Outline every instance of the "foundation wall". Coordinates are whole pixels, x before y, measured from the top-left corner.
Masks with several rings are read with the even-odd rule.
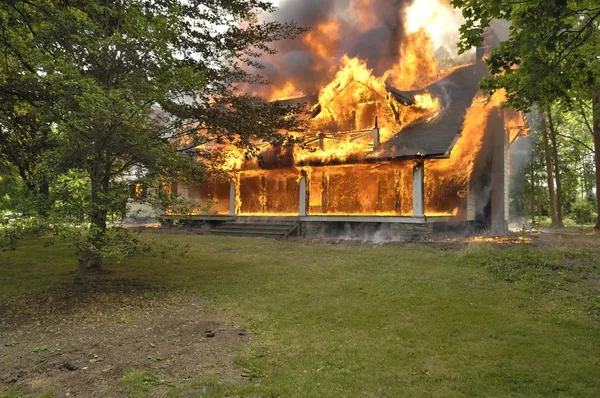
[[[401,242],[417,242],[430,240],[433,236],[434,223],[362,223],[340,222],[308,221],[300,223],[300,236],[310,238],[339,238],[351,240],[359,240]]]

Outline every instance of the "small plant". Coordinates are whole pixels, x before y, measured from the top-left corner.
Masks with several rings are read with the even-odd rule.
[[[123,376],[122,381],[128,385],[130,394],[133,397],[137,397],[146,396],[146,394],[150,389],[151,387],[163,384],[165,381],[160,379],[151,373],[146,371],[130,371]]]
[[[44,351],[48,351],[49,349],[49,347],[47,346],[40,346],[33,348],[32,352],[35,353],[41,352]]]
[[[11,340],[5,343],[6,348],[7,347],[12,347],[17,345],[17,341],[13,340]]]

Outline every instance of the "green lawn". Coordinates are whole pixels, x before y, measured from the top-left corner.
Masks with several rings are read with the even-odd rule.
[[[160,290],[209,298],[220,311],[247,326],[254,336],[253,343],[239,351],[238,363],[253,375],[248,385],[232,386],[213,384],[207,396],[299,397],[328,397],[515,396],[600,397],[600,251],[589,247],[579,248],[566,245],[557,248],[516,246],[494,247],[484,244],[447,250],[438,247],[393,245],[382,247],[308,244],[291,241],[166,234],[157,236],[190,245],[188,256],[169,259],[139,258],[110,266],[112,277],[145,282]],[[72,251],[64,246],[44,248],[40,242],[29,243],[16,252],[0,253],[0,300],[17,302],[22,295],[45,291],[71,281],[75,262]],[[184,393],[187,386],[175,386],[171,396]]]

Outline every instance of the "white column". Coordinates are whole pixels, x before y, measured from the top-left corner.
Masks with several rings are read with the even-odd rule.
[[[235,216],[236,202],[236,189],[235,182],[232,180],[230,183],[230,204],[229,215],[231,216]]]
[[[413,167],[413,217],[424,217],[425,206],[424,199],[424,161],[416,161]]]
[[[305,216],[307,215],[306,208],[306,196],[307,180],[306,176],[302,176],[300,180],[299,187],[299,216]]]
[[[380,146],[380,129],[377,127],[376,126],[373,130],[373,150],[375,151],[379,150]]]

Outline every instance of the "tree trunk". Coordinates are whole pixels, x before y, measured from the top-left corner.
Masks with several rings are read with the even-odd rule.
[[[49,184],[47,178],[42,175],[40,183],[39,181],[38,194],[39,206],[38,210],[40,214],[40,216],[44,217],[48,215],[50,206],[49,199]]]
[[[598,230],[600,230],[600,87],[597,86],[595,89],[592,102],[593,108],[593,132],[595,155],[595,163],[596,189],[596,196],[597,204],[598,216],[595,227]]]
[[[556,227],[557,223],[556,209],[555,205],[554,180],[553,176],[551,156],[548,139],[548,133],[546,127],[545,115],[542,111],[541,127],[543,142],[545,158],[545,162],[547,178],[547,182],[549,194],[549,203],[551,219],[552,220],[551,225],[552,227]]]
[[[532,227],[535,223],[535,211],[536,189],[535,167],[535,160],[532,160],[531,165],[531,195],[530,193],[531,208],[530,213],[531,211],[531,221]]]
[[[564,228],[562,210],[562,189],[560,173],[560,165],[558,155],[557,145],[556,130],[553,121],[551,108],[549,105],[547,109],[548,114],[548,118],[550,134],[550,139],[552,146],[551,150],[554,166],[554,172],[556,183],[556,200],[555,202],[557,218],[557,226],[560,228]]]
[[[78,270],[76,274],[75,281],[78,283],[82,283],[84,280],[87,273],[88,267],[88,262],[87,254],[85,253],[80,253],[79,257],[78,258]]]
[[[108,197],[110,186],[110,163],[103,165],[99,163],[94,165],[91,174],[91,197],[92,207],[90,219],[91,226],[90,233],[90,243],[93,252],[90,257],[89,267],[101,271],[103,267],[101,251],[105,242],[107,227],[108,205]]]

